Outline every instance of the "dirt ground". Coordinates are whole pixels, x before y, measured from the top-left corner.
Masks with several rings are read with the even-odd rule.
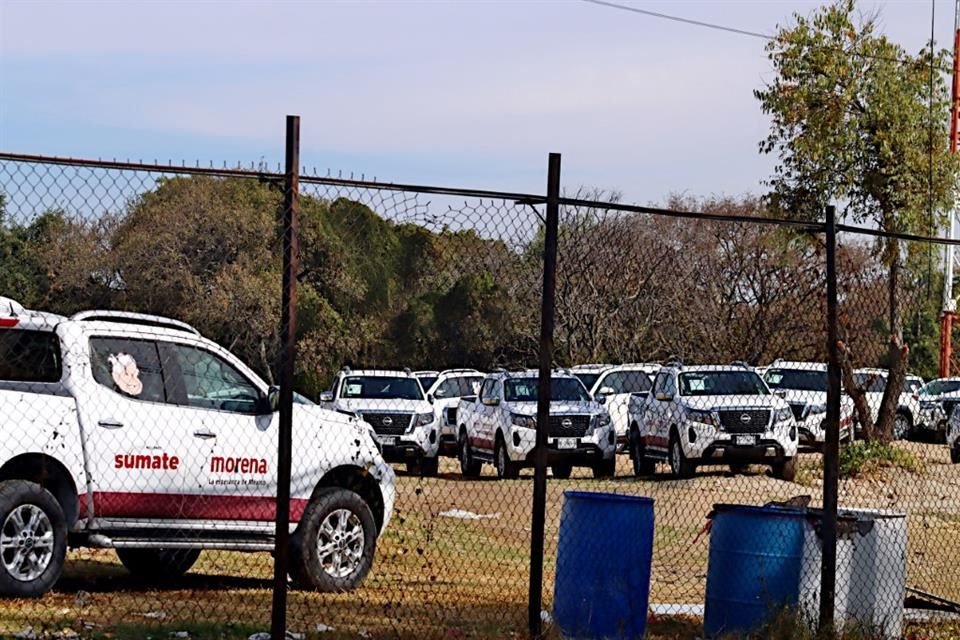
[[[427,480],[400,474],[395,518],[380,541],[373,570],[362,588],[347,594],[289,593],[289,629],[319,638],[352,637],[364,631],[372,637],[418,638],[523,637],[526,628],[533,472],[528,471],[517,481],[498,481],[488,466],[480,480],[461,480],[454,460],[443,462],[440,477]],[[109,551],[71,551],[66,574],[53,592],[35,601],[6,601],[0,604],[0,633],[12,633],[30,625],[36,630],[61,631],[65,628],[102,637],[163,637],[182,628],[196,637],[231,638],[270,628],[272,560],[271,555],[207,551],[192,572],[175,584],[161,587],[132,580]],[[761,504],[808,493],[818,505],[821,489],[817,456],[805,454],[797,484],[774,480],[759,466],[740,476],[722,468],[703,468],[693,480],[672,480],[661,466],[661,476],[640,480],[631,477],[627,457],[620,459],[617,477],[603,482],[577,471],[572,479],[548,481],[543,608],[551,607],[559,522],[564,490],[600,491],[653,497],[656,521],[650,602],[668,604],[703,603],[709,544],[706,518],[715,503]],[[840,506],[898,510],[908,512],[907,585],[960,601],[960,557],[956,543],[960,529],[960,478],[943,445],[903,443],[926,464],[917,474],[885,469],[868,478],[842,481]],[[635,531],[595,531],[597,551],[626,557]]]

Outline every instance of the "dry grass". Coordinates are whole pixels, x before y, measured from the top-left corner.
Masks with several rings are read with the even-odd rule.
[[[519,481],[499,482],[486,473],[479,481],[461,481],[451,460],[437,479],[400,478],[396,515],[379,545],[373,572],[363,586],[351,594],[321,594],[292,591],[289,595],[289,628],[317,639],[356,637],[363,630],[375,638],[522,638],[526,627],[532,481],[527,473]],[[118,564],[112,552],[83,550],[71,553],[68,570],[54,592],[36,601],[4,601],[0,606],[0,634],[15,632],[28,626],[53,632],[67,627],[90,636],[122,638],[168,638],[171,631],[189,630],[194,638],[246,638],[254,631],[270,628],[272,559],[268,554],[204,553],[194,571],[169,588],[135,582]],[[820,488],[773,480],[762,467],[754,467],[745,475],[734,476],[725,468],[707,468],[691,481],[675,481],[664,475],[642,481],[630,477],[624,460],[615,479],[599,482],[580,472],[568,481],[549,481],[546,525],[545,608],[550,609],[560,514],[565,489],[606,491],[654,497],[656,504],[656,529],[650,601],[661,603],[702,603],[709,541],[703,530],[714,502],[761,504],[809,492],[818,503]],[[908,584],[951,598],[960,600],[960,495],[954,466],[949,465],[945,447],[907,444],[928,470],[923,476],[887,470],[879,477],[841,481],[841,505],[909,510]],[[674,617],[652,620],[650,638],[686,638],[695,637],[698,622]],[[632,531],[595,531],[597,543],[610,554],[622,554],[624,546],[635,543]],[[494,517],[479,520],[452,519],[438,514],[454,508]],[[800,470],[808,469],[811,484],[817,483],[817,459],[805,455]],[[317,633],[317,624],[335,627],[337,632]],[[916,638],[960,638],[960,633]]]

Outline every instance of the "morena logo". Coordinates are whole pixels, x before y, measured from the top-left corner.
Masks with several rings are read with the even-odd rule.
[[[264,459],[240,457],[223,457],[215,456],[211,458],[210,469],[212,473],[232,473],[255,474],[262,475],[267,473],[267,461]]]

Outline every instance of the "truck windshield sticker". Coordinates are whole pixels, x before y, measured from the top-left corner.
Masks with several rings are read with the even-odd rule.
[[[110,355],[108,359],[112,367],[112,378],[118,389],[124,393],[133,396],[139,396],[143,391],[143,384],[139,377],[140,373],[136,361],[131,355],[124,353]]]

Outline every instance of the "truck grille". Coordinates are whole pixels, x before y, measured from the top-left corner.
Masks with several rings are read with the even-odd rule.
[[[585,436],[590,424],[591,417],[587,415],[566,415],[562,416],[550,416],[549,421],[549,436],[554,437],[581,437]],[[566,420],[570,422],[565,425]]]
[[[804,415],[806,408],[806,404],[802,403],[791,403],[790,406],[795,419],[798,421],[804,420]]]
[[[770,410],[761,410],[748,409],[744,410],[733,410],[719,411],[719,421],[726,431],[733,433],[762,433],[766,431],[770,416]]]
[[[386,435],[399,435],[405,432],[410,423],[412,418],[412,414],[398,413],[365,413],[362,414],[364,420],[370,423],[373,427],[376,433]]]

